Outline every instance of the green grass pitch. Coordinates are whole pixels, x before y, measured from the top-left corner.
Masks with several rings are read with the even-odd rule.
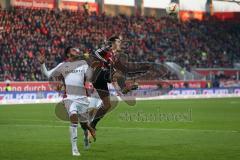
[[[122,102],[113,112],[109,113],[105,119],[100,122],[97,129],[97,141],[91,145],[90,150],[84,150],[82,143],[82,132],[79,127],[79,148],[81,153],[81,157],[72,157],[71,153],[68,123],[60,120],[55,116],[55,104],[5,105],[0,105],[0,160],[72,160],[76,159],[91,160],[184,160],[224,160],[228,159],[231,160],[240,159],[240,98],[230,98],[228,99],[213,99],[191,100],[167,100],[145,101],[138,101],[136,106],[130,107]]]

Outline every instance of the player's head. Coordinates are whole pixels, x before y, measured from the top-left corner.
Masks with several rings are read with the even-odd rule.
[[[121,45],[122,37],[120,36],[113,36],[109,38],[108,41],[110,45],[111,45],[113,50],[121,50]]]
[[[70,46],[65,49],[65,53],[63,54],[65,54],[65,58],[69,60],[73,60],[77,59],[80,55],[80,52],[78,48],[75,48],[71,46]]]

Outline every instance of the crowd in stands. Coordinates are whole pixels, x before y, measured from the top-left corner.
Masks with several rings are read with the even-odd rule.
[[[129,55],[129,60],[137,62],[147,61],[151,62],[162,63],[166,61],[172,61],[189,70],[193,68],[201,68],[232,67],[235,60],[239,60],[240,54],[240,25],[236,23],[228,22],[207,21],[203,22],[194,21],[182,23],[175,18],[169,17],[160,17],[162,18],[139,16],[128,16],[120,15],[113,17],[94,13],[88,14],[80,12],[40,9],[12,8],[10,11],[0,10],[0,53],[1,57],[0,62],[0,82],[7,79],[18,81],[38,81],[47,79],[41,73],[38,61],[36,57],[40,54],[45,54],[47,58],[47,67],[51,68],[55,66],[63,60],[64,49],[68,46],[74,46],[80,48],[82,53],[94,51],[104,43],[105,40],[113,34],[121,34],[126,42],[127,46],[123,52]],[[142,76],[148,79],[158,79],[159,74],[165,74],[165,79],[174,79],[178,78],[170,73],[162,73],[161,71],[150,74],[152,76]]]

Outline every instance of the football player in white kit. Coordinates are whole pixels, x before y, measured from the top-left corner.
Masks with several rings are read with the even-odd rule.
[[[70,135],[72,147],[72,156],[79,156],[80,154],[77,145],[77,132],[78,122],[80,122],[81,126],[84,131],[85,138],[84,139],[84,143],[85,147],[89,147],[88,134],[88,130],[95,140],[95,131],[89,124],[89,123],[93,117],[90,116],[92,111],[98,109],[101,104],[101,99],[91,97],[90,100],[87,96],[86,90],[84,86],[85,81],[91,81],[92,76],[92,72],[90,68],[85,60],[79,60],[79,50],[76,48],[68,47],[65,52],[65,56],[67,57],[66,61],[59,64],[54,68],[48,71],[45,65],[45,59],[44,55],[40,55],[38,59],[41,64],[41,69],[43,74],[49,78],[62,76],[65,87],[66,96],[62,99],[68,112],[70,121],[71,122],[70,129]]]

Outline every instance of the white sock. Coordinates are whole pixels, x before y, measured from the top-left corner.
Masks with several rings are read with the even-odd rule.
[[[72,147],[72,149],[78,149],[77,146],[77,130],[78,124],[71,124],[70,129],[70,135]]]

